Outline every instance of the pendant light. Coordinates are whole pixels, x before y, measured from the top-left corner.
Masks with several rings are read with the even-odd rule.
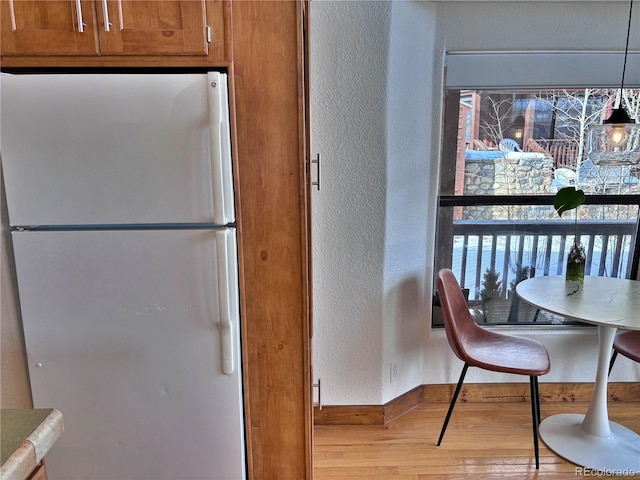
[[[618,107],[614,109],[611,115],[600,125],[594,125],[589,128],[587,142],[587,155],[594,164],[609,165],[615,165],[636,164],[640,162],[640,126],[629,115],[622,105],[623,99],[623,91],[628,51],[629,39],[632,17],[633,0],[631,0],[630,5],[626,43]]]
[[[522,144],[524,134],[525,126],[525,119],[523,115],[518,115],[515,119],[512,125],[513,131],[513,136],[518,142]]]

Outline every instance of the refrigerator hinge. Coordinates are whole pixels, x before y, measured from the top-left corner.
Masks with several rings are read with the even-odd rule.
[[[206,40],[208,45],[211,45],[212,43],[212,27],[209,25],[207,25],[206,28]]]

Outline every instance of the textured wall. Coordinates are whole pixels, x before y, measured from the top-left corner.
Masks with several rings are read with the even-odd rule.
[[[313,194],[314,318],[314,376],[323,380],[323,403],[330,405],[383,404],[419,384],[456,382],[461,366],[450,351],[442,330],[430,330],[431,285],[440,140],[444,53],[448,51],[485,50],[623,50],[628,3],[612,1],[532,2],[311,1],[311,106],[312,152],[322,154],[322,190]],[[542,381],[588,382],[594,379],[596,330],[571,327],[564,329],[529,329],[516,331],[542,340],[551,352],[553,370]],[[621,363],[612,374],[612,380],[640,380],[640,368],[630,362]],[[480,371],[469,371],[469,381],[502,381],[504,377]],[[393,361],[400,366],[400,380],[390,382],[390,365]],[[640,32],[632,32],[631,48],[639,48]]]
[[[312,147],[322,153],[322,189],[313,197],[314,279],[314,296],[319,302],[314,310],[315,322],[314,345],[321,351],[314,359],[314,368],[323,378],[323,388],[330,403],[382,403],[420,384],[422,376],[422,351],[428,332],[425,328],[426,269],[428,256],[425,247],[429,232],[425,219],[428,215],[427,192],[430,180],[429,143],[431,93],[429,87],[433,60],[424,54],[422,45],[433,43],[432,6],[426,2],[407,3],[402,9],[392,2],[320,2],[312,2],[311,24]],[[390,383],[390,362],[397,362],[401,369],[401,379]]]
[[[315,357],[314,370],[325,372],[323,390],[344,392],[349,402],[359,402],[369,398],[377,404],[382,399],[380,371],[382,359],[383,267],[384,262],[386,178],[386,94],[391,4],[386,2],[311,2],[311,36],[322,42],[321,49],[311,44],[312,125],[323,124],[321,129],[312,128],[313,151],[322,153],[322,190],[313,196],[313,218],[314,258],[319,261],[314,270],[314,298],[323,299],[314,309],[314,316],[320,320],[314,322],[314,344],[325,353]],[[354,392],[367,392],[365,397]]]
[[[428,337],[428,330],[425,326],[425,314],[432,298],[425,295],[429,289],[430,275],[428,271],[431,259],[427,246],[430,242],[433,231],[425,220],[430,216],[427,192],[436,181],[435,171],[431,171],[428,152],[430,147],[431,117],[425,113],[432,111],[432,96],[429,88],[434,74],[432,56],[424,54],[423,45],[431,44],[435,33],[434,6],[426,2],[393,2],[391,13],[386,112],[387,123],[386,128],[387,153],[385,161],[387,176],[385,204],[385,235],[383,273],[383,329],[381,377],[383,403],[402,394],[420,383],[423,376],[422,350]],[[391,383],[390,364],[398,362],[400,378]]]

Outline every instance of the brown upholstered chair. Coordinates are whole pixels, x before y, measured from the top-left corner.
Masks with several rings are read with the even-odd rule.
[[[452,271],[444,268],[437,273],[437,287],[441,302],[447,338],[454,354],[465,363],[448,410],[437,444],[441,443],[468,368],[472,366],[492,371],[524,375],[529,376],[531,393],[533,435],[536,469],[539,468],[538,427],[540,421],[540,411],[538,387],[538,377],[549,372],[550,362],[547,350],[541,343],[535,340],[497,333],[479,326],[472,318],[460,287]]]
[[[640,331],[621,331],[615,335],[612,356],[610,361],[609,370],[610,374],[618,353],[636,362],[640,362]]]

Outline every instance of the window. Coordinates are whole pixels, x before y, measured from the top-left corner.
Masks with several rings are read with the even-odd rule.
[[[560,187],[571,185],[584,189],[588,201],[578,209],[577,233],[587,252],[587,275],[635,278],[638,262],[638,222],[640,202],[640,166],[599,167],[590,161],[584,147],[587,126],[605,119],[620,99],[619,89],[580,87],[557,88],[486,87],[478,88],[448,88],[446,92],[436,251],[436,269],[447,267],[452,269],[468,297],[469,306],[477,322],[483,324],[565,324],[570,322],[521,303],[515,293],[515,284],[534,275],[564,275],[567,253],[576,233],[575,211],[560,218],[553,208],[553,196]],[[640,112],[640,89],[625,89],[623,96],[630,112]],[[434,308],[433,326],[442,326],[442,317],[438,308]],[[433,305],[439,305],[436,292]]]

